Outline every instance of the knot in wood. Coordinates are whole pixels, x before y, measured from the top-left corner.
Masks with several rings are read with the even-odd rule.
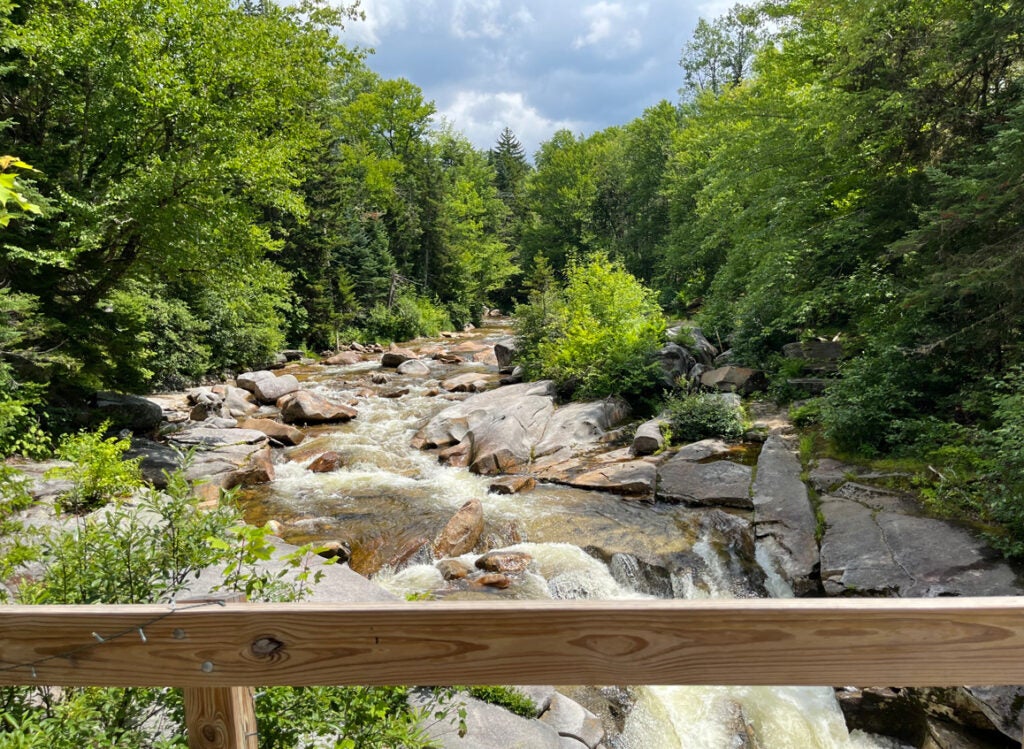
[[[281,656],[281,652],[285,646],[283,642],[271,636],[264,636],[253,641],[251,645],[251,651],[256,657],[276,659]]]

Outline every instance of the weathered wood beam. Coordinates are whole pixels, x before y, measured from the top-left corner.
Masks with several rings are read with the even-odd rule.
[[[436,602],[377,604],[246,604],[170,610],[163,606],[0,606],[0,684],[211,687],[348,684],[649,684],[938,686],[1024,683],[1024,598],[652,601]]]

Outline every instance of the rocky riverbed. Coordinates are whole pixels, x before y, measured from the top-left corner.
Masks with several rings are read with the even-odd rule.
[[[220,490],[238,488],[250,523],[272,522],[285,551],[288,543],[332,542],[350,561],[330,568],[313,596],[320,600],[373,600],[411,595],[443,598],[508,597],[880,596],[1017,595],[1021,589],[1017,571],[998,558],[970,528],[928,516],[911,496],[880,488],[879,476],[827,459],[803,466],[785,418],[762,406],[754,431],[759,441],[736,446],[713,440],[665,449],[656,423],[638,424],[620,400],[560,405],[550,382],[520,383],[508,369],[508,331],[495,329],[414,342],[387,350],[352,349],[320,362],[296,360],[277,370],[247,373],[230,383],[137,401],[110,396],[105,403],[146,416],[151,426],[133,440],[147,477],[158,483],[188,449],[194,454],[188,470],[205,502],[215,502]],[[1024,689],[899,690],[878,687],[830,692],[711,691],[582,689],[542,692],[540,718],[532,721],[507,715],[496,723],[492,706],[473,706],[469,737],[439,736],[445,747],[570,746],[644,747],[903,746],[941,748],[1019,745]],[[806,715],[790,738],[774,721],[794,701]],[[672,352],[669,366],[711,359],[709,352]],[[38,479],[36,494],[52,497],[61,487]],[[196,585],[212,584],[218,572],[211,570]]]

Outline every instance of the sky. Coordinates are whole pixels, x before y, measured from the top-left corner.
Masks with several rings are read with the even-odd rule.
[[[348,44],[374,48],[366,63],[384,78],[404,77],[421,88],[425,98],[434,102],[439,116],[467,136],[479,149],[491,149],[503,127],[510,126],[530,156],[561,127],[583,135],[631,121],[662,99],[677,102],[682,76],[678,57],[700,17],[717,18],[733,4],[723,0],[361,0],[365,21],[348,22],[342,37]]]

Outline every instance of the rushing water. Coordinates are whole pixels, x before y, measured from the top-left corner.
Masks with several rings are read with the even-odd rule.
[[[790,594],[765,553],[758,548],[756,558],[736,562],[720,535],[730,520],[721,514],[710,524],[708,511],[627,501],[607,494],[546,485],[520,495],[488,494],[488,478],[439,464],[434,454],[410,448],[410,439],[421,424],[448,405],[432,381],[461,371],[494,371],[483,364],[445,365],[434,362],[428,378],[395,377],[387,384],[371,384],[377,364],[310,368],[299,373],[307,386],[334,398],[356,398],[359,417],[348,424],[316,429],[276,467],[277,480],[247,496],[249,521],[259,523],[272,518],[284,523],[289,541],[342,539],[352,546],[351,566],[399,595],[427,593],[454,598],[478,597],[632,599],[657,595],[692,597]],[[900,746],[848,731],[830,688],[651,687],[635,689],[637,702],[614,746],[626,749],[704,749],[751,746],[761,749],[859,749]],[[451,587],[420,549],[469,498],[482,499],[488,533],[494,545],[528,553],[533,559],[532,568],[507,589]],[[343,455],[345,468],[325,475],[306,470],[309,462],[328,449]],[[399,386],[409,391],[400,398],[380,398],[380,393]],[[738,571],[759,565],[754,583]],[[484,340],[505,334],[491,331],[480,334]],[[463,557],[471,565],[475,554]]]

